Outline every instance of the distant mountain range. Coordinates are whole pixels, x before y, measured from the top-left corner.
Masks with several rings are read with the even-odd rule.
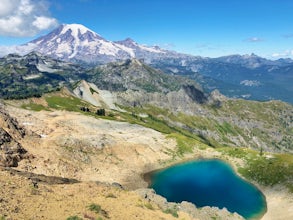
[[[205,91],[209,92],[218,89],[220,92],[229,97],[241,98],[261,101],[277,99],[292,103],[293,103],[293,64],[290,59],[273,61],[262,58],[253,54],[244,56],[236,55],[227,57],[215,58],[189,58],[185,59],[169,58],[154,60],[151,65],[156,68],[160,68],[165,72],[171,74],[182,75],[193,79],[202,85]]]
[[[200,83],[207,92],[217,89],[222,93],[230,97],[258,100],[264,100],[279,99],[288,102],[293,103],[293,60],[289,59],[269,60],[258,56],[254,54],[248,55],[234,55],[216,58],[206,58],[198,56],[187,55],[173,51],[166,50],[156,46],[151,47],[138,44],[133,40],[129,38],[121,41],[112,42],[105,39],[101,36],[82,25],[76,24],[64,24],[46,35],[36,39],[23,45],[3,49],[2,53],[14,51],[13,52],[24,55],[30,52],[35,51],[42,54],[56,59],[79,64],[93,65],[102,64],[134,58],[144,60],[144,62],[169,74],[186,76]]]
[[[42,94],[58,90],[65,86],[74,89],[76,84],[83,80],[93,83],[100,89],[115,92],[138,91],[142,93],[154,93],[165,94],[178,91],[181,89],[197,103],[203,103],[207,101],[208,95],[203,92],[200,86],[193,81],[184,77],[169,75],[159,70],[153,68],[143,63],[136,59],[130,59],[123,61],[111,63],[94,67],[84,67],[81,65],[70,63],[56,59],[51,58],[35,52],[32,52],[23,56],[12,54],[6,56],[0,59],[0,98],[9,99],[16,99],[32,97],[40,97]]]

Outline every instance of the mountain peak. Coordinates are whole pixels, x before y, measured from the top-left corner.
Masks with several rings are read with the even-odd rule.
[[[133,39],[128,37],[128,39],[127,37],[124,41],[123,39],[124,42],[129,42],[136,43]]]
[[[61,44],[67,41],[70,41],[75,43],[78,42],[87,40],[90,42],[98,39],[99,40],[103,39],[102,37],[93,31],[84,26],[80,24],[62,24],[47,35],[36,39],[30,42],[31,43],[41,44],[42,43],[52,41],[56,41],[55,43]]]
[[[100,35],[99,35],[93,31],[83,25],[79,24],[65,24],[61,25],[62,30],[61,33],[62,34],[66,33],[68,30],[72,32],[73,35],[78,36],[78,34],[82,34],[81,35],[88,33],[86,32],[93,33],[95,35],[99,36],[100,38]]]
[[[84,57],[84,59],[90,60],[90,54],[93,54],[98,44],[109,44],[109,42],[104,39],[99,35],[93,31],[84,26],[80,24],[63,24],[57,28],[47,35],[39,38],[29,43],[36,45],[35,50],[47,55],[52,56],[59,59],[67,60],[75,58],[80,59],[80,57]],[[107,48],[103,51],[107,52]]]
[[[72,24],[64,24],[60,25],[64,28],[69,29],[77,29],[84,30],[84,32],[89,31],[87,30],[91,30],[89,29],[83,25],[81,24],[74,23]]]
[[[137,47],[138,45],[134,40],[130,38],[126,38],[125,40],[120,41],[116,41],[115,43],[126,46],[127,47],[134,48],[132,47]]]
[[[250,53],[252,54],[246,54],[241,56],[245,59],[256,58],[262,58],[260,57],[254,53]]]

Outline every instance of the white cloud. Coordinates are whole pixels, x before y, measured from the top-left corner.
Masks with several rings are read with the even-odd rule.
[[[289,57],[293,56],[293,50],[288,50],[278,53],[273,53],[271,56],[274,58]]]
[[[260,42],[265,41],[261,38],[257,37],[250,37],[252,38],[248,38],[243,41],[249,42],[253,42],[252,43],[256,42]]]
[[[34,44],[25,44],[27,45],[23,45],[17,46],[18,45],[8,46],[0,46],[0,57],[4,56],[8,54],[15,53],[20,55],[24,55],[34,50],[35,46]]]
[[[33,23],[33,25],[39,29],[40,30],[44,30],[49,28],[54,25],[55,25],[56,20],[53,18],[52,18],[41,16],[37,17],[35,17],[35,19]]]
[[[0,17],[6,16],[10,14],[13,10],[14,7],[13,7],[17,1],[13,0],[1,0],[0,9]]]
[[[272,57],[277,58],[282,56],[282,54],[280,53],[274,53],[273,52]]]
[[[57,20],[49,15],[49,10],[46,1],[42,0],[36,1],[38,0],[1,0],[0,9],[0,35],[4,36],[8,36],[23,37],[33,36],[42,31],[56,26],[58,24]]]

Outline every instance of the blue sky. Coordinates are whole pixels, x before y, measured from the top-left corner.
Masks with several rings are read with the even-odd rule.
[[[98,33],[108,40],[120,40],[130,37],[139,43],[149,45],[158,45],[164,48],[195,55],[214,57],[232,54],[248,54],[252,53],[269,58],[293,57],[293,0],[287,0],[37,0],[1,0],[0,11],[0,45],[10,45],[24,43],[46,33],[62,23],[80,23]],[[24,22],[18,23],[10,18],[14,16],[23,18]],[[32,10],[23,10],[31,6]]]

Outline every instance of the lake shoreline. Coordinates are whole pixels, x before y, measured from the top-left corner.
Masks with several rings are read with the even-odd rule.
[[[255,219],[266,220],[274,220],[293,219],[293,194],[288,192],[287,188],[283,186],[267,187],[263,186],[256,182],[247,180],[247,179],[237,172],[237,162],[239,165],[239,160],[225,156],[224,158],[223,156],[214,151],[205,151],[204,156],[200,155],[196,155],[183,160],[170,163],[163,167],[146,172],[141,175],[143,180],[147,185],[149,187],[151,180],[151,175],[156,172],[160,170],[180,164],[195,160],[203,160],[216,159],[221,160],[227,163],[232,167],[236,174],[249,183],[256,187],[262,192],[265,197],[267,207],[266,208],[266,212]]]
[[[214,159],[198,159],[173,165],[164,169],[151,172],[145,174],[145,179],[149,184],[160,195],[164,197],[169,201],[179,203],[183,201],[187,201],[193,203],[196,207],[201,208],[207,206],[216,207],[220,209],[225,208],[232,213],[236,212],[247,219],[260,219],[267,210],[266,199],[264,194],[253,184],[238,175],[230,164],[223,160],[216,158]]]

